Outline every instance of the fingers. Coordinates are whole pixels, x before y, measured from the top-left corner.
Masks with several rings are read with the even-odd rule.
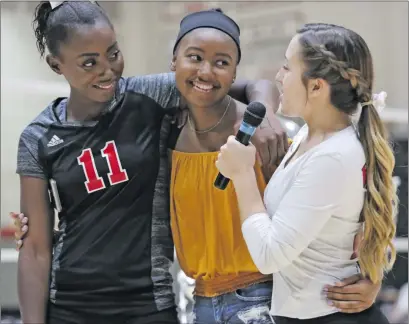
[[[331,306],[335,307],[336,308],[341,312],[346,313],[356,313],[361,312],[369,308],[373,304],[364,301],[354,300],[349,301],[343,300],[328,300],[327,303]]]
[[[230,144],[235,144],[240,143],[236,140],[235,136],[230,135],[227,140],[227,143]]]
[[[277,145],[277,160],[275,161],[276,165],[282,158],[285,154],[284,142],[282,138],[278,138]]]
[[[358,308],[362,306],[362,302],[358,301],[334,301],[330,300],[326,302],[328,303],[328,305],[335,307],[338,309],[345,309]]]
[[[327,294],[331,293],[340,294],[359,294],[360,292],[360,288],[355,285],[348,285],[350,286],[338,287],[334,287],[332,286],[324,289],[324,290],[326,293]]]
[[[292,142],[288,137],[286,133],[284,131],[284,138],[283,136],[284,143],[284,147],[285,153],[287,152]]]
[[[327,299],[331,300],[332,301],[348,301],[363,302],[365,301],[362,295],[358,294],[346,294],[329,292],[326,295]]]
[[[328,301],[328,304],[336,308],[341,312],[346,313],[355,313],[363,311],[371,306],[359,301]]]
[[[28,222],[28,218],[23,215],[25,214],[19,214],[19,216],[14,218],[14,226],[15,226],[17,231],[23,230],[22,229]]]
[[[16,243],[16,250],[20,250],[22,248],[23,242],[22,240],[18,240]]]
[[[346,278],[340,282],[335,283],[334,287],[343,287],[354,284],[361,280],[362,278],[363,277],[359,274],[358,274],[351,276],[347,278]]]
[[[362,312],[370,307],[371,306],[364,306],[366,307],[351,308],[339,309],[339,312],[344,313],[350,313],[350,314],[354,313],[358,313]]]
[[[16,231],[15,234],[15,239],[18,240],[23,239],[27,233],[28,227],[29,226],[25,225],[21,228],[21,230]]]
[[[267,148],[269,152],[269,158],[268,165],[277,163],[279,157],[279,140],[277,136],[276,136],[268,139],[267,144]]]
[[[265,139],[261,139],[257,136],[253,136],[252,138],[252,142],[256,148],[261,162],[261,165],[266,165],[269,163],[270,159],[270,153],[268,149],[268,146]]]
[[[22,213],[20,213],[10,212],[9,215],[13,220],[20,220],[24,218],[24,214]]]
[[[16,242],[20,240],[24,239],[24,236],[25,237],[27,233],[28,227],[29,226],[25,225],[20,229],[22,230],[19,230],[15,231],[14,235],[15,239]]]
[[[277,160],[281,160],[285,155],[288,149],[288,142],[287,135],[284,133],[286,132],[282,132],[278,134],[277,151]]]

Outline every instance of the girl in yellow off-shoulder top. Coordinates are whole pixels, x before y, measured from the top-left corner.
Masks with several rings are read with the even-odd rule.
[[[182,129],[174,128],[174,141],[171,145],[171,226],[178,259],[182,270],[190,277],[196,280],[195,299],[195,323],[268,323],[272,323],[269,313],[272,290],[272,277],[261,274],[253,263],[242,235],[237,201],[234,189],[230,183],[224,191],[215,188],[213,184],[218,172],[215,166],[219,148],[224,144],[228,136],[235,133],[235,128],[242,120],[246,106],[227,95],[235,76],[240,54],[237,25],[228,17],[217,11],[204,11],[187,16],[182,22],[171,67],[176,73],[177,86],[189,109],[188,121]],[[260,193],[262,195],[266,184],[260,165],[255,165]]]

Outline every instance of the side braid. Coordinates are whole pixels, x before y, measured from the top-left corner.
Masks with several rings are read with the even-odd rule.
[[[349,68],[347,63],[339,60],[336,58],[335,54],[328,50],[327,50],[325,46],[321,44],[322,45],[314,46],[316,51],[321,54],[322,58],[327,62],[329,67],[336,71],[338,71],[343,78],[350,81],[353,88],[358,90],[358,78],[363,84],[364,82],[361,77],[361,74],[357,69]],[[370,87],[365,87],[368,88]]]

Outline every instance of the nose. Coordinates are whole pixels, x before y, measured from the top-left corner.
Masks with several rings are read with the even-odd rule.
[[[202,61],[197,72],[198,76],[203,79],[205,80],[211,78],[212,74],[212,67],[210,63],[205,61]]]
[[[283,68],[280,68],[277,73],[275,77],[275,81],[280,84],[282,85],[283,79]]]
[[[276,85],[280,92],[282,90],[283,82],[283,68],[280,68],[280,69],[277,73],[275,77],[275,79]]]
[[[101,64],[100,67],[99,76],[104,80],[108,80],[112,79],[115,75],[111,62],[107,61],[107,62]]]

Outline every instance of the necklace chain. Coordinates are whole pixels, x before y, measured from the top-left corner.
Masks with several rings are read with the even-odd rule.
[[[218,122],[216,124],[209,128],[204,130],[196,130],[191,121],[190,116],[190,112],[188,115],[188,120],[190,128],[195,132],[199,134],[201,134],[209,132],[217,127],[222,121],[227,113],[228,110],[231,102],[231,96],[229,96],[229,100],[226,106],[226,108],[222,116]]]

